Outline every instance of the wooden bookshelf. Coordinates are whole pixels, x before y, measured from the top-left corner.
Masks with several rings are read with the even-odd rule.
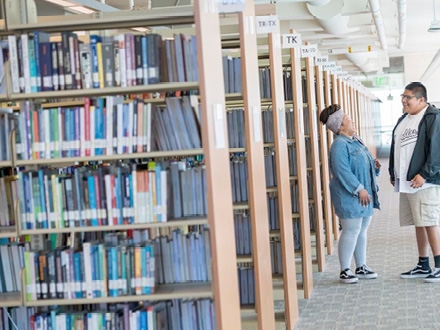
[[[9,226],[7,227],[0,227],[0,238],[6,238],[13,237],[17,236],[16,226]]]
[[[59,234],[81,232],[107,231],[194,225],[209,225],[212,259],[212,283],[203,283],[176,285],[159,285],[155,294],[87,299],[59,299],[28,301],[23,301],[25,290],[19,295],[0,295],[1,306],[34,306],[115,303],[177,299],[214,299],[217,328],[237,329],[241,327],[237,276],[230,276],[236,272],[236,258],[234,246],[225,246],[224,242],[234,241],[233,210],[231,200],[231,187],[229,171],[229,151],[227,147],[226,120],[222,114],[225,108],[220,42],[220,30],[219,15],[213,3],[202,1],[196,1],[193,6],[182,6],[144,11],[132,11],[112,13],[99,13],[92,15],[76,15],[57,17],[31,19],[25,24],[21,23],[20,9],[14,0],[6,0],[6,12],[8,16],[7,25],[9,34],[27,33],[36,30],[51,32],[85,30],[116,29],[129,27],[186,24],[196,24],[199,82],[163,83],[140,86],[58,91],[31,93],[10,93],[12,77],[7,78],[7,94],[4,98],[10,101],[27,100],[37,100],[49,108],[55,105],[48,100],[80,99],[86,97],[180,91],[199,90],[202,113],[201,133],[203,142],[203,149],[197,149],[174,151],[158,151],[142,153],[105,156],[77,157],[54,159],[18,160],[13,152],[15,158],[9,162],[1,162],[0,166],[13,166],[26,167],[101,161],[106,162],[144,158],[176,158],[203,154],[205,158],[206,173],[208,216],[200,218],[185,218],[159,223],[92,227],[24,230],[19,229],[21,235]],[[2,231],[1,235],[10,235],[10,231]],[[81,100],[67,101],[80,104]],[[13,150],[16,144],[11,140]],[[33,1],[29,0],[29,4],[34,5]],[[6,73],[11,71],[5,67]]]
[[[324,97],[324,73],[321,66],[315,66],[316,85],[318,116],[317,120],[318,122],[319,149],[321,162],[321,174],[323,197],[323,213],[325,224],[325,239],[328,256],[333,253],[333,241],[332,218],[332,209],[330,193],[330,183],[328,151],[327,130],[325,126],[319,121],[319,113],[325,108]]]
[[[14,0],[5,0],[7,18],[7,29],[25,32],[36,30],[41,30],[49,32],[87,30],[94,30],[118,28],[125,28],[151,26],[162,26],[188,24],[194,24],[194,16],[195,6],[181,6],[160,8],[156,8],[149,10],[143,10],[108,12],[98,12],[91,14],[68,15],[54,16],[45,16],[37,17],[35,23],[22,23],[20,19],[20,5]]]
[[[204,217],[200,217],[198,218],[176,219],[167,220],[167,222],[153,223],[140,223],[125,225],[118,225],[110,226],[106,225],[102,226],[77,227],[59,228],[31,229],[33,230],[21,229],[20,223],[18,223],[19,232],[19,236],[24,235],[52,234],[69,233],[92,232],[120,231],[132,230],[149,229],[157,228],[178,227],[183,226],[208,225],[208,219]]]
[[[299,210],[301,225],[300,224],[302,247],[302,280],[305,299],[309,298],[313,289],[313,275],[311,250],[310,241],[310,221],[308,205],[307,170],[304,130],[303,98],[302,94],[301,65],[300,49],[296,48],[290,49],[292,89],[294,113],[296,152],[298,174],[299,200]],[[289,33],[295,33],[292,29]]]
[[[280,74],[283,72],[280,43],[280,34],[269,33],[269,49],[270,71],[271,88],[274,128],[276,163],[276,168],[278,195],[278,202],[283,271],[284,284],[285,320],[287,329],[292,329],[299,318],[298,305],[298,300],[295,262],[291,255],[294,255],[293,228],[291,216],[291,202],[289,172],[289,163],[287,151],[287,134],[283,76]]]
[[[10,293],[0,293],[0,308],[5,307],[17,307],[22,306],[22,297],[20,292],[14,292]]]
[[[72,299],[44,299],[33,301],[24,301],[24,305],[28,307],[63,305],[79,305],[90,304],[113,303],[120,303],[144,301],[152,301],[176,299],[190,299],[213,298],[213,292],[211,283],[200,283],[198,284],[185,284],[165,285],[161,285],[156,288],[157,290],[155,293],[147,295],[140,295],[126,296],[112,297]]]
[[[315,82],[314,57],[305,57],[305,63],[307,96],[308,104],[308,122],[310,134],[311,158],[313,189],[313,198],[314,202],[313,206],[317,241],[317,251],[319,271],[323,271],[325,263],[325,241],[323,224],[322,198],[320,160],[318,128],[317,108],[316,99]]]
[[[260,96],[258,69],[257,36],[254,29],[250,29],[248,24],[253,24],[255,16],[255,8],[252,0],[247,0],[244,11],[238,14],[242,71],[243,100],[245,112],[245,123],[246,145],[248,164],[248,185],[252,235],[254,272],[255,294],[255,304],[259,329],[275,329],[273,293],[269,238],[269,225],[267,219],[267,201],[265,181],[261,179],[265,177],[264,162],[263,137],[262,130]]]
[[[149,85],[145,85],[125,87],[109,87],[94,89],[81,89],[58,91],[54,91],[30,93],[11,94],[8,99],[14,101],[36,99],[55,99],[70,98],[91,97],[107,95],[116,95],[141,94],[145,93],[178,91],[199,90],[199,82],[187,82],[177,83],[171,82],[173,83],[162,83]]]
[[[203,149],[190,149],[186,150],[162,151],[157,151],[141,153],[131,153],[97,156],[73,157],[58,158],[44,159],[22,160],[15,160],[15,166],[43,165],[49,162],[52,164],[75,163],[78,162],[89,162],[98,161],[107,162],[119,160],[137,159],[148,158],[162,158],[177,157],[194,156],[203,154]]]

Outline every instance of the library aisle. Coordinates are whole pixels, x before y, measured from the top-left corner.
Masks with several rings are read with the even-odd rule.
[[[301,299],[299,303],[299,309],[300,317],[294,329],[298,330],[371,329],[403,329],[407,330],[426,329],[440,329],[440,315],[438,311],[438,302],[440,290],[440,284],[432,284],[424,283],[423,279],[401,280],[398,274],[411,268],[417,263],[417,254],[414,227],[400,228],[398,222],[398,194],[393,192],[393,188],[389,183],[388,168],[388,160],[384,151],[381,155],[382,170],[378,181],[380,188],[381,211],[376,211],[369,230],[369,235],[367,259],[369,266],[379,274],[378,278],[373,280],[361,280],[356,284],[341,284],[338,279],[339,267],[336,247],[332,256],[328,256],[325,268],[322,273],[315,273],[315,287],[309,300]],[[430,255],[431,267],[433,267],[433,259]]]

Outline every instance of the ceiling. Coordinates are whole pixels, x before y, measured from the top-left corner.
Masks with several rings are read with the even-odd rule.
[[[362,82],[367,86],[372,86],[377,76],[386,76],[391,82],[399,88],[404,84],[405,60],[406,55],[418,53],[434,57],[440,45],[440,32],[431,32],[427,31],[435,17],[434,12],[434,6],[440,11],[440,0],[254,0],[256,5],[273,4],[277,15],[281,22],[281,33],[287,33],[292,29],[301,34],[303,42],[307,41],[318,45],[318,49],[321,55],[328,55],[330,61],[334,61],[346,71],[355,79]],[[66,0],[90,8],[100,8],[104,10],[132,10],[181,5],[190,5],[193,0]],[[46,1],[51,0],[34,0],[37,6],[38,15],[59,15],[66,10],[61,7]],[[399,14],[401,19],[399,28]]]

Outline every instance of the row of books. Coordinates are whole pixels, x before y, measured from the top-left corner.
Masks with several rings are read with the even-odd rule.
[[[248,211],[241,210],[234,212],[235,241],[236,245],[236,255],[248,255],[252,254],[252,239],[251,220],[251,216]]]
[[[188,96],[180,98],[166,98],[166,106],[154,106],[139,99],[124,101],[122,97],[110,96],[96,99],[84,98],[84,105],[75,107],[60,107],[43,109],[41,105],[28,101],[22,103],[18,119],[17,158],[26,160],[31,159],[48,159],[66,157],[77,157],[148,152],[152,150],[176,150],[201,148],[201,141],[199,125]]]
[[[246,148],[246,140],[244,118],[244,108],[238,109],[228,109],[227,114],[228,136],[229,148]]]
[[[269,230],[279,230],[280,228],[279,210],[278,201],[278,194],[276,193],[268,193],[267,196],[268,215],[269,225]]]
[[[272,187],[277,186],[277,178],[276,165],[276,161],[275,148],[271,147],[267,148],[265,148],[264,153],[265,173],[266,187]]]
[[[152,115],[152,130],[154,145],[153,150],[181,150],[197,148],[202,148],[200,128],[200,116],[199,105],[192,107],[189,95],[182,97],[172,97],[166,98],[166,106],[156,106]]]
[[[84,242],[81,249],[76,249],[65,247],[58,248],[53,251],[24,251],[25,268],[26,300],[31,301],[43,299],[73,299],[84,298],[113,297],[123,295],[141,295],[155,293],[155,273],[154,246],[149,244],[142,246],[126,246],[126,258],[117,258],[116,247],[104,247],[103,243],[96,244],[88,242]],[[122,278],[117,277],[122,272]]]
[[[231,154],[230,161],[230,172],[231,180],[232,196],[232,200],[234,203],[239,202],[247,202],[249,194],[248,193],[248,167],[247,158],[244,154],[237,153]]]
[[[238,274],[239,292],[240,301],[240,305],[255,305],[255,273],[253,267],[245,266],[239,266],[237,269]]]
[[[4,161],[11,160],[11,152],[12,154],[10,139],[10,134],[13,130],[17,128],[18,124],[18,114],[13,112],[11,108],[0,108],[0,161]]]
[[[270,242],[270,246],[271,266],[272,274],[282,275],[283,273],[283,265],[282,252],[282,248],[280,238],[276,237],[278,238],[271,238]]]
[[[159,162],[150,162],[143,164],[117,164],[82,167],[50,168],[43,168],[37,171],[20,171],[18,177],[18,195],[20,203],[21,224],[24,229],[81,227],[106,225],[110,226],[141,223],[166,222],[170,216],[175,219],[190,216],[205,216],[207,212],[205,169],[203,165],[195,165],[184,160],[178,161],[172,160]],[[9,206],[8,211],[14,210]]]
[[[37,171],[20,171],[18,186],[22,228],[28,229],[45,228],[57,228],[108,225],[116,225],[151,222],[167,222],[167,199],[168,193],[167,170],[154,162],[149,162],[148,164],[142,165],[133,164],[132,166],[120,165],[100,166],[96,169],[92,167],[72,167],[57,169],[41,169]]]
[[[209,299],[176,299],[153,303],[111,305],[106,310],[100,309],[94,311],[69,311],[62,308],[55,308],[48,310],[41,310],[30,307],[19,307],[0,309],[0,330],[12,330],[16,329],[25,330],[50,330],[57,329],[61,330],[80,329],[107,330],[111,329],[118,330],[159,330],[163,329],[174,330],[190,330],[197,329],[210,330],[216,329],[214,303]]]
[[[0,293],[13,292],[21,291],[21,270],[24,266],[24,259],[25,243],[13,243],[11,244],[6,244],[0,245]]]
[[[113,87],[120,87],[154,84],[161,82],[181,82],[198,80],[197,57],[197,48],[195,36],[188,36],[181,34],[176,35],[171,39],[163,39],[159,34],[136,35],[129,33],[108,36],[92,35],[79,37],[75,32],[61,32],[61,41],[55,41],[49,33],[38,31],[18,36],[8,35],[9,59],[11,64],[12,86],[12,93],[28,93],[32,92]]]
[[[242,93],[242,78],[241,59],[240,57],[222,56],[223,69],[223,73],[225,93]]]
[[[78,247],[61,246],[53,250],[17,250],[24,262],[24,272],[26,287],[26,301],[32,301],[46,299],[72,299],[110,297],[133,295],[147,295],[156,292],[156,284],[163,284],[197,282],[206,282],[212,279],[211,266],[211,249],[209,241],[209,229],[203,229],[199,232],[184,233],[179,229],[173,229],[171,236],[159,236],[150,241],[146,241],[130,244],[125,241],[119,241],[116,245],[111,245],[109,240],[104,241],[84,242]],[[14,271],[12,255],[12,247],[17,245],[10,245],[11,253],[4,256],[8,260],[4,270],[6,283],[10,280],[19,280],[19,272]],[[11,289],[7,283],[7,292],[18,291],[19,287]],[[3,252],[9,246],[1,246],[2,258]]]
[[[262,99],[271,99],[271,88],[270,67],[264,67],[259,69],[260,94]],[[289,101],[293,100],[293,91],[292,78],[291,71],[286,68],[283,71],[283,82],[284,96],[284,100]],[[307,84],[306,77],[302,75],[301,80],[302,90],[302,94],[303,102],[307,103],[308,98],[307,91]]]
[[[270,107],[262,111],[263,136],[264,143],[274,143],[275,141],[273,117],[273,111]],[[286,136],[287,139],[295,139],[294,113],[292,108],[287,108],[285,111]]]
[[[18,185],[17,176],[13,175],[4,175],[3,172],[0,178],[0,228],[3,227],[15,226],[15,221],[14,202],[18,200]]]

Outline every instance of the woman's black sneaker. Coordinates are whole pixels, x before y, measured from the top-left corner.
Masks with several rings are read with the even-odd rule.
[[[373,279],[377,278],[377,273],[373,272],[368,266],[364,265],[363,266],[356,268],[355,272],[356,276],[360,279]]]
[[[342,283],[349,284],[358,282],[358,278],[355,276],[351,270],[351,269],[348,268],[340,272],[340,280]]]

